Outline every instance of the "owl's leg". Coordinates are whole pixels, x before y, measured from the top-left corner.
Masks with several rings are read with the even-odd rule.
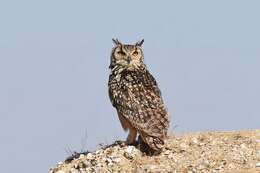
[[[132,127],[130,129],[129,127],[129,132],[126,142],[126,144],[130,144],[131,145],[135,143],[137,141],[135,141],[137,134],[137,130]]]

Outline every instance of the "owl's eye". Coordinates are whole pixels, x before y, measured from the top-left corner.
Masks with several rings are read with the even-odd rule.
[[[137,56],[138,55],[138,51],[134,51],[132,54],[132,55]]]
[[[125,56],[126,54],[126,53],[122,51],[119,51],[116,53],[122,56]]]

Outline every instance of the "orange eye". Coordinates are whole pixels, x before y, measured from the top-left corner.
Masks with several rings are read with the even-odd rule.
[[[137,56],[138,55],[138,51],[134,51],[132,54],[132,55]]]
[[[125,56],[126,54],[126,53],[122,51],[119,51],[116,53],[122,56]]]

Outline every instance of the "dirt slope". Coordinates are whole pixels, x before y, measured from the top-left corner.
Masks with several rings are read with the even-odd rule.
[[[239,173],[260,173],[260,130],[252,130],[250,131],[216,132],[210,132],[187,134],[179,136],[177,135],[171,135],[167,141],[166,147],[160,155],[156,156],[148,156],[140,152],[140,150],[133,146],[126,146],[116,143],[99,149],[93,152],[88,152],[81,154],[76,154],[74,158],[68,158],[67,161],[62,162],[50,169],[49,173],[74,173],[97,172],[155,172],[198,173],[212,173],[216,172]]]

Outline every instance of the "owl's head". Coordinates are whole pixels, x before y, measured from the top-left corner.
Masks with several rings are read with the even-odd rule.
[[[112,69],[115,67],[119,67],[128,70],[134,70],[145,67],[144,62],[143,52],[141,47],[144,41],[145,40],[138,41],[137,43],[133,44],[123,44],[116,39],[112,39],[115,45],[115,46],[112,50],[110,66],[108,66]]]

